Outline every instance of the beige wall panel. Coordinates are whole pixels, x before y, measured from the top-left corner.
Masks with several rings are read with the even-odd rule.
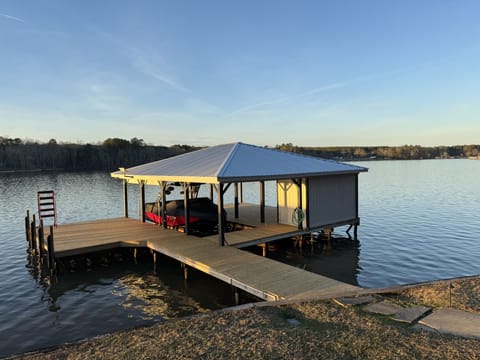
[[[310,212],[310,227],[316,227],[331,224],[356,218],[356,194],[355,175],[336,175],[332,176],[325,176],[309,178],[309,188],[308,201]]]
[[[287,180],[277,181],[277,195],[279,218],[279,223],[289,225],[297,225],[292,223],[292,216],[293,210],[299,206],[299,191],[298,186],[291,181]]]

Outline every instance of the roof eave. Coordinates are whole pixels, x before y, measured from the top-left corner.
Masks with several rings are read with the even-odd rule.
[[[129,174],[125,174],[116,172],[111,174],[112,177],[117,178],[124,180],[129,183],[138,183],[143,182],[148,185],[159,185],[159,183],[163,181],[168,182],[175,182],[216,184],[220,182],[217,177],[195,176],[165,176],[149,175]]]
[[[327,171],[315,173],[303,173],[291,174],[269,175],[249,176],[237,177],[233,176],[229,177],[218,177],[218,182],[222,183],[239,182],[247,182],[260,181],[265,180],[265,181],[290,179],[297,178],[308,178],[322,176],[344,175],[351,174],[357,174],[361,172],[367,172],[369,168],[362,168],[357,170],[333,171]]]

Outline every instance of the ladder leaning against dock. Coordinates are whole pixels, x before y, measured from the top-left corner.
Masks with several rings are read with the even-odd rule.
[[[56,200],[55,193],[52,189],[47,191],[38,191],[37,196],[38,210],[39,220],[42,220],[44,218],[53,218],[53,222],[55,227],[57,227],[57,223]]]

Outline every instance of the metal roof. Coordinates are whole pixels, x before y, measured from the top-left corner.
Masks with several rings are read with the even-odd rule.
[[[287,179],[293,178],[340,174],[350,174],[368,171],[367,168],[309,156],[241,143],[241,142],[219,145],[126,169],[125,171],[117,171],[110,174],[114,177],[123,178],[130,182],[134,182],[142,180],[150,184],[155,184],[159,181],[177,181],[211,183],[223,183],[232,182]]]

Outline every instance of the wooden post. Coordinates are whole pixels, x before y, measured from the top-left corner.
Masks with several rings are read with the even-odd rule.
[[[189,225],[190,220],[189,201],[189,186],[188,182],[183,184],[184,194],[184,209],[185,229],[185,234],[188,235],[190,234],[190,223]]]
[[[213,184],[210,184],[210,195],[209,197],[211,198],[209,199],[213,201]]]
[[[359,216],[359,189],[358,174],[359,173],[355,174],[355,216],[357,220]]]
[[[30,236],[30,217],[29,210],[26,211],[25,222],[26,240],[29,244],[30,247],[30,241],[31,243]]]
[[[268,248],[267,243],[263,243],[265,244],[262,244],[262,256],[265,257],[267,256]]]
[[[238,188],[238,184],[239,183],[235,182],[234,187],[234,215],[235,219],[238,219],[239,215],[239,207]]]
[[[299,183],[298,187],[299,191],[299,208],[302,209],[303,207],[303,202],[302,185],[302,179],[299,179]],[[298,229],[301,230],[303,229],[303,225],[302,222],[299,222],[298,225]]]
[[[184,276],[184,280],[187,281],[189,279],[189,275],[188,266],[186,264],[182,263],[181,264],[181,268],[182,266]]]
[[[243,204],[243,183],[240,183],[240,203]]]
[[[47,238],[48,250],[48,266],[50,270],[54,273],[56,270],[55,252],[54,247],[54,239],[53,226],[50,226],[50,232]]]
[[[38,240],[39,254],[42,261],[44,254],[45,256],[45,249],[44,234],[43,223],[43,219],[40,219],[38,230]]]
[[[33,245],[31,229],[30,224],[30,214],[29,210],[27,210],[25,219],[25,223],[26,239],[28,243],[28,248],[30,252],[33,250]]]
[[[137,248],[135,247],[133,251],[133,255],[135,264],[137,264]]]
[[[160,200],[160,196],[157,196],[157,205],[156,203],[157,208],[158,222],[158,226],[163,226],[164,221],[163,220],[162,211],[160,210],[162,207],[163,202],[164,201]],[[152,208],[152,211],[155,215],[155,210],[154,212]]]
[[[262,181],[260,181],[260,217],[261,223],[265,223],[265,183],[262,179]]]
[[[145,185],[144,181],[141,181],[139,185],[140,185],[140,198],[139,209],[141,222],[145,223]]]
[[[124,179],[123,182],[123,191],[124,209],[124,217],[127,218],[128,218],[128,184],[127,180]]]
[[[32,221],[30,225],[30,231],[32,239],[32,251],[36,252],[37,250],[36,231],[36,221],[35,214],[33,214],[32,217]]]
[[[241,299],[240,290],[238,288],[234,287],[233,288],[235,302],[235,306],[236,304],[237,306],[241,304]]]
[[[157,255],[156,251],[152,250],[153,259],[153,263],[156,264],[157,259]]]
[[[166,188],[167,184],[168,183],[164,182],[162,184],[162,212],[161,210],[162,224],[163,228],[166,229],[167,227],[167,220],[166,203],[167,205],[166,196]]]
[[[356,218],[356,222],[354,225],[354,240],[356,241],[358,240],[357,233],[357,229],[360,222],[359,215],[359,189],[358,174],[359,173],[355,174],[355,206]]]
[[[305,178],[305,194],[306,196],[302,200],[303,204],[302,204],[304,211],[304,216],[305,226],[308,230],[310,227],[310,209],[309,196],[308,196],[310,189],[310,182],[309,178]]]
[[[218,241],[220,246],[224,246],[225,240],[225,220],[224,216],[223,211],[224,204],[223,203],[224,192],[223,183],[217,184],[218,207]]]

